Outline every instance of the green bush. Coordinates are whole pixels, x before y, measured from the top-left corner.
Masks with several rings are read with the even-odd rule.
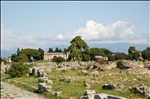
[[[8,75],[9,73],[10,77],[14,78],[15,77],[20,77],[25,76],[28,72],[29,74],[29,66],[19,62],[20,63],[12,63],[12,64],[9,70],[8,71]]]

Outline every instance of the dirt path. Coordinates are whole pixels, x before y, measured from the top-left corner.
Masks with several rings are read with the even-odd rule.
[[[35,93],[30,92],[16,87],[17,86],[12,85],[7,83],[1,82],[1,99],[45,99],[45,98]]]

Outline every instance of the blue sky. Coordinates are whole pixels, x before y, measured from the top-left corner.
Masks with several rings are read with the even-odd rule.
[[[104,47],[103,45],[117,44],[118,45],[115,51],[124,51],[119,49],[124,47],[123,43],[124,44],[130,45],[134,45],[140,49],[145,49],[146,45],[148,47],[150,42],[149,41],[150,36],[149,35],[150,28],[149,25],[149,1],[138,1],[140,2],[134,1],[94,1],[56,1],[58,2],[50,1],[2,1],[1,4],[1,45],[2,57],[8,56],[2,52],[6,51],[11,53],[18,48],[42,48],[46,50],[50,47],[62,46],[66,47],[70,45],[69,43],[71,39],[78,35],[79,35],[88,43],[90,47]],[[111,47],[110,48],[111,51]]]

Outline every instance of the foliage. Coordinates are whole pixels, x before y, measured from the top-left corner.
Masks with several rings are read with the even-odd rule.
[[[62,52],[62,50],[57,47],[56,48],[54,52]]]
[[[141,56],[139,50],[138,52],[134,46],[130,46],[128,50],[128,59],[135,60],[139,60],[140,56]]]
[[[85,54],[84,52],[83,56],[82,61],[87,61],[91,60],[91,56],[89,54]]]
[[[115,60],[126,59],[127,59],[127,54],[118,52],[117,54],[116,52],[114,56]]]
[[[59,66],[59,63],[61,63],[65,61],[65,59],[61,57],[54,56],[52,60],[52,61],[57,63]]]
[[[6,59],[0,58],[0,60],[2,63],[3,61],[5,65],[6,64],[9,63],[5,60]]]
[[[8,71],[8,75],[9,73],[10,77],[14,78],[15,77],[21,77],[26,75],[29,71],[29,66],[24,64],[20,62],[16,63],[12,63],[12,64],[9,70]]]
[[[17,58],[17,62],[27,62],[28,60],[28,56],[25,54],[19,54],[19,56]]]
[[[18,61],[17,56],[16,54],[12,54],[11,59],[13,62],[17,62]]]
[[[80,62],[83,58],[83,54],[86,54],[84,53],[88,54],[89,52],[89,48],[86,42],[83,41],[85,40],[82,40],[80,36],[77,36],[70,41],[71,44],[68,48],[68,52],[70,52],[69,57],[69,59],[78,60]]]
[[[147,59],[150,60],[150,47],[147,47],[146,49],[142,51],[142,55],[143,59]]]
[[[53,48],[49,48],[48,53],[49,53],[53,52]]]
[[[111,51],[105,48],[90,48],[90,55],[92,60],[96,60],[93,58],[96,56],[105,56],[106,57],[107,55],[108,58],[111,57],[112,53]]]
[[[128,52],[129,54],[133,54],[136,50],[135,46],[130,46],[128,50]]]
[[[37,57],[38,60],[43,60],[44,58],[44,50],[40,48],[37,50],[40,52],[40,56]]]
[[[28,48],[24,49],[21,50],[21,52],[18,48],[17,52],[17,56],[16,54],[12,54],[11,60],[14,62],[28,62],[32,61],[31,58],[32,57],[34,58],[32,59],[38,60],[42,59],[44,54],[44,50],[43,50],[39,48],[39,50]]]

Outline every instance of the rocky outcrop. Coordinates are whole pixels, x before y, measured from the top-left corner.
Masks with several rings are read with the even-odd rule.
[[[132,69],[127,69],[122,71],[123,73],[128,74],[150,74],[150,71],[146,68],[130,68]]]
[[[81,99],[127,99],[123,97],[115,96],[111,95],[102,93],[100,94],[96,94],[95,90],[86,90],[83,97],[82,95],[80,98]]]
[[[61,80],[59,81],[64,81],[68,83],[76,82],[77,80],[75,78],[71,77],[64,77],[59,79]]]
[[[97,71],[92,71],[94,72],[90,72],[89,75],[94,76],[99,76],[99,72]]]
[[[36,90],[40,93],[45,92],[52,92],[52,86],[46,86],[46,84],[44,83],[39,83],[38,85],[38,89]]]
[[[142,95],[146,95],[150,96],[150,88],[149,88],[146,86],[142,84],[138,84],[136,85],[131,88],[128,88],[135,93],[137,93]]]
[[[30,74],[36,77],[46,77],[47,76],[46,71],[43,70],[38,68],[39,67],[32,67],[34,68],[30,68]]]
[[[107,90],[111,90],[115,89],[115,86],[111,84],[104,84],[102,87],[102,89]]]
[[[4,62],[1,62],[1,66],[0,64],[1,68],[0,66],[1,70],[1,73],[7,73],[7,72],[11,66],[8,64],[4,64]]]
[[[118,61],[117,66],[118,68],[123,69],[136,68],[143,68],[144,67],[144,63],[141,61],[136,61],[124,60],[120,60],[122,61]]]

